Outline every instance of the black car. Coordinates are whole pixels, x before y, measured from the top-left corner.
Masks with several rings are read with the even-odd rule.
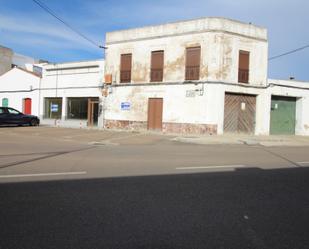
[[[23,125],[38,126],[40,122],[39,118],[37,116],[24,114],[12,108],[8,107],[0,107],[0,125]]]

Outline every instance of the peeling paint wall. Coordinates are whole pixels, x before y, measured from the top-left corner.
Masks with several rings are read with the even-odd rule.
[[[211,131],[216,130],[216,123],[212,123],[211,120],[207,119],[206,96],[205,85],[203,90],[203,85],[186,84],[184,85],[148,85],[115,87],[110,88],[110,93],[106,99],[105,104],[106,102],[104,120],[108,123],[112,120],[116,120],[142,122],[146,124],[145,128],[147,127],[148,113],[148,98],[163,98],[163,130],[171,132],[178,129],[181,130],[205,130],[206,133],[206,128],[201,126],[210,125],[215,126]],[[125,110],[121,109],[121,103],[125,102],[130,104],[130,108]],[[179,124],[188,124],[186,128],[185,125],[179,126]]]
[[[128,30],[112,32],[106,34],[106,44],[108,48],[106,51],[106,63],[105,70],[107,74],[112,74],[114,83],[119,83],[120,73],[120,54],[132,53],[132,83],[144,83],[150,81],[150,73],[151,51],[164,50],[164,71],[163,82],[183,82],[185,78],[185,51],[187,47],[201,46],[200,80],[205,81],[216,81],[234,83],[238,83],[238,56],[239,50],[245,50],[250,52],[250,71],[249,84],[258,85],[265,85],[267,77],[267,59],[268,47],[266,30],[250,24],[247,24],[222,18],[205,18],[185,22],[181,22]]]

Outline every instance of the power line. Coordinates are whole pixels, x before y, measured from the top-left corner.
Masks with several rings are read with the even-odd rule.
[[[61,18],[54,13],[50,8],[39,0],[32,0],[32,1],[45,11],[58,20],[71,30],[89,42],[96,47],[104,49],[108,48],[104,46],[102,46],[100,45],[91,39],[89,38],[78,30],[73,27]]]
[[[302,47],[286,52],[282,54],[281,54],[271,57],[268,59],[269,61],[272,60],[288,55],[299,51],[303,50],[307,48],[309,48],[309,44],[307,45]]]

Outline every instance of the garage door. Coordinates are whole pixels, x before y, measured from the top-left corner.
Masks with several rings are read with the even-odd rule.
[[[250,134],[254,133],[255,127],[256,103],[256,96],[252,95],[237,94],[231,93],[226,93],[225,96],[224,124],[224,132],[237,133],[245,133]]]
[[[296,108],[296,98],[290,97],[276,96],[272,96],[271,102],[271,106],[270,129],[270,134],[282,134],[293,135],[295,134],[295,130]]]
[[[148,129],[151,130],[162,130],[162,122],[163,104],[163,99],[161,98],[149,98],[148,103]]]

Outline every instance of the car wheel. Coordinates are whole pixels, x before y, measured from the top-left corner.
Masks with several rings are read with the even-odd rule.
[[[37,120],[33,119],[32,119],[30,123],[30,126],[37,126],[38,124]]]

